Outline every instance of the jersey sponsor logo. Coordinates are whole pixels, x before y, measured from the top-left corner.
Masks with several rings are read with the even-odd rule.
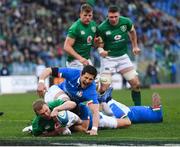
[[[82,97],[83,93],[83,91],[79,91],[75,94],[79,97]]]
[[[88,36],[87,39],[87,43],[91,43],[92,41],[92,36]]]
[[[120,40],[121,39],[121,35],[115,35],[114,39],[116,40]]]
[[[96,27],[92,26],[94,27],[91,27],[92,32],[94,32],[95,34],[96,30]]]
[[[105,34],[107,35],[111,35],[111,31],[106,31]]]
[[[80,31],[81,35],[84,35],[85,33],[86,32],[82,30]]]
[[[122,32],[126,32],[127,28],[127,26],[126,25],[122,25],[120,28]]]

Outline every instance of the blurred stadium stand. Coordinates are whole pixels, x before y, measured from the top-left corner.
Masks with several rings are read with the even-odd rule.
[[[85,2],[85,0],[38,0],[1,0],[0,3],[0,69],[6,67],[9,75],[29,75],[36,74],[37,66],[58,66],[65,67],[66,56],[63,51],[63,42],[66,36],[68,27],[79,17],[79,9],[81,4]],[[95,13],[94,18],[97,23],[99,23],[103,21],[107,14],[107,7],[111,4],[115,4],[120,7],[121,16],[122,15],[130,17],[133,21],[137,30],[139,45],[142,50],[141,56],[133,57],[129,49],[129,53],[137,66],[142,81],[144,85],[149,84],[157,84],[157,81],[153,79],[158,77],[158,83],[180,83],[180,58],[180,4],[179,6],[180,0],[99,0],[88,0],[89,3],[94,6]],[[92,53],[94,62],[98,64],[99,57],[96,51],[94,49]]]

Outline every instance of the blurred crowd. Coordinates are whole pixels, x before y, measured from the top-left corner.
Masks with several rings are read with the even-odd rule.
[[[31,0],[0,0],[0,63],[1,75],[21,75],[34,74],[38,75],[39,71],[48,66],[56,66],[65,67],[66,56],[63,50],[63,44],[68,28],[79,16],[79,9],[81,4],[85,2],[85,0],[37,0],[39,1]],[[145,66],[139,69],[143,77],[149,76],[146,71],[150,64],[155,63],[161,68],[157,73],[161,71],[169,71],[167,76],[171,74],[172,64],[176,75],[180,64],[179,58],[180,56],[180,27],[179,23],[175,23],[165,15],[164,11],[160,11],[158,4],[165,1],[161,0],[154,1],[144,0],[97,0],[87,0],[94,8],[94,20],[98,23],[102,22],[105,18],[107,14],[107,7],[111,4],[115,4],[119,6],[121,15],[129,17],[133,20],[138,36],[139,45],[142,50],[142,54],[138,57],[134,59],[135,63],[139,64],[143,63]],[[98,64],[99,57],[97,51],[93,50],[92,54],[94,62]],[[167,14],[178,22],[179,22],[179,15]],[[173,11],[179,12],[180,8],[178,7],[174,7]],[[177,3],[169,3],[167,4],[175,6]],[[160,83],[161,79],[157,81]],[[99,67],[99,64],[95,65]]]

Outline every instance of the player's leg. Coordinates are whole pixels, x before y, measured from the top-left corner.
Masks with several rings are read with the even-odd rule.
[[[65,101],[70,100],[69,96],[61,89],[57,86],[59,85],[54,85],[52,86],[51,86],[45,94],[44,98],[45,102],[48,102],[53,101],[57,99],[61,99]]]
[[[128,107],[121,103],[116,101],[117,100],[110,99],[112,100],[108,101],[107,105],[108,103],[108,105],[111,109],[113,113],[116,118],[122,118],[127,115],[130,110]]]
[[[74,112],[79,115],[80,119],[82,120],[82,124],[78,125],[74,125],[73,128],[74,131],[82,132],[86,132],[92,128],[92,114],[90,110],[87,106],[83,104],[79,104],[75,111]]]
[[[126,127],[131,125],[131,121],[127,118],[123,118],[119,119],[109,116],[105,115],[101,112],[98,114],[100,114],[99,125],[100,128],[121,128]]]
[[[0,112],[0,116],[4,114],[4,112]]]
[[[128,55],[126,54],[122,56],[117,59],[118,64],[117,68],[117,72],[118,70],[122,75],[129,83],[131,86],[132,91],[131,92],[132,99],[134,103],[135,106],[137,106],[141,105],[141,98],[140,87],[140,83],[139,79],[137,75],[138,75],[134,68],[134,67]]]
[[[159,94],[157,93],[153,93],[152,98],[152,106],[151,106],[154,111],[157,110],[159,110],[161,107],[161,99]]]
[[[133,123],[155,123],[162,122],[163,120],[163,116],[161,103],[160,96],[156,93],[152,95],[152,104],[151,108],[150,106],[136,106],[130,107],[130,113],[128,113],[128,116],[132,122]]]

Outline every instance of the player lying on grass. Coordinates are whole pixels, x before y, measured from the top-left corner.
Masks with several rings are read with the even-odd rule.
[[[54,67],[50,68],[46,68],[39,77],[39,81],[37,89],[39,96],[43,97],[46,90],[47,90],[44,81],[47,77],[52,76],[57,77],[61,77],[65,79],[63,82],[58,85],[59,91],[61,91],[61,94],[57,97],[61,97],[64,100],[66,100],[61,106],[56,109],[53,110],[52,114],[53,116],[57,116],[58,111],[65,110],[71,110],[75,108],[79,103],[83,102],[90,101],[89,105],[88,106],[91,110],[93,114],[93,126],[89,133],[91,135],[97,135],[98,133],[98,121],[99,117],[98,112],[99,108],[99,104],[97,99],[98,97],[96,89],[96,85],[94,81],[95,77],[96,79],[97,72],[96,68],[90,65],[88,65],[83,67],[82,71],[77,69],[67,68],[60,68]],[[70,106],[69,102],[72,102]],[[67,105],[66,101],[67,102],[69,103]]]
[[[57,96],[61,93],[61,91],[57,86],[53,84],[48,90],[45,95],[45,102],[42,100],[38,100],[33,103],[33,108],[36,114],[37,114],[36,118],[32,121],[32,126],[25,127],[22,132],[31,132],[36,136],[40,136],[38,135],[45,136],[55,136],[61,134],[70,134],[71,132],[68,128],[73,125],[72,129],[76,131],[82,131],[88,133],[88,131],[92,129],[92,113],[88,106],[87,106],[83,103],[79,104],[75,111],[79,113],[76,113],[79,115],[81,119],[75,114],[73,112],[67,111],[68,115],[67,116],[68,123],[64,124],[60,123],[56,120],[58,119],[53,119],[51,116],[51,111],[52,113],[53,109],[63,104],[63,100],[60,99],[62,98]],[[116,118],[105,115],[101,112],[99,112],[99,127],[102,128],[120,128],[128,126],[132,124],[128,118]]]
[[[131,125],[131,120],[130,122],[129,118],[124,116],[123,118],[117,118],[110,116],[103,114],[105,113],[99,112],[99,123],[98,128],[104,128],[102,129],[107,128],[113,128],[111,129],[120,128],[125,128]],[[80,106],[81,104],[80,116],[81,118],[81,114],[82,110],[84,115],[85,113],[87,117],[88,116],[89,119],[85,119],[87,120],[82,122],[84,123],[77,125],[79,124],[72,126],[74,127],[70,129],[74,129],[72,130],[82,132],[88,133],[87,132],[92,129],[92,113],[90,109],[85,104],[81,103]]]
[[[116,101],[117,100],[112,99],[112,92],[113,90],[111,86],[111,75],[109,74],[102,74],[100,77],[97,85],[98,89],[99,97],[98,99],[104,113],[110,116],[114,116],[117,118],[121,118],[127,115],[131,122],[132,123],[155,123],[162,122],[163,120],[162,110],[160,98],[159,94],[155,93],[152,96],[152,106],[132,106],[128,107],[121,103]]]
[[[111,117],[106,115],[101,112],[99,112],[99,114],[100,118],[98,127],[101,128],[119,128],[126,127],[130,125],[132,124],[128,118],[120,118],[122,119]],[[83,124],[78,126],[79,125],[72,126],[75,127],[75,130],[80,131],[85,131],[92,129],[92,113],[90,109],[83,103],[80,103],[78,106],[78,110],[79,112],[77,113],[82,120],[83,120]],[[45,94],[44,100],[47,102],[52,101],[56,99],[61,99],[61,91],[57,85],[52,85]],[[87,105],[88,105],[88,100],[87,103],[86,101]],[[89,123],[90,120],[90,125]]]
[[[33,103],[33,108],[37,116],[33,119],[32,126],[25,127],[22,132],[26,132],[31,133],[35,136],[57,136],[62,134],[64,135],[71,134],[71,132],[69,129],[70,126],[74,131],[78,131],[88,133],[88,131],[92,129],[92,113],[90,109],[85,105],[83,103],[79,104],[80,114],[79,114],[82,119],[84,119],[83,121],[74,113],[68,110],[62,111],[59,112],[57,117],[53,118],[52,118],[50,114],[51,114],[53,107],[63,103],[63,101],[61,100],[55,100],[51,102],[47,103],[46,103],[42,100],[38,100]],[[99,118],[100,116],[99,123],[99,128],[118,128],[127,127],[131,125],[131,121],[127,118],[117,118],[109,116],[106,115],[101,112],[99,112]]]
[[[33,121],[31,126],[24,128],[23,131],[29,131],[26,129],[30,129],[30,132],[32,129],[32,134],[36,136],[56,136],[60,134],[71,134],[71,132],[68,128],[75,124],[81,124],[82,122],[82,121],[76,114],[69,111],[68,110],[64,111],[60,111],[57,116],[58,117],[51,117],[51,113],[53,109],[63,104],[65,102],[62,100],[57,100],[47,103],[43,102],[45,101],[41,99],[37,99],[33,104],[33,109],[36,114],[36,116]],[[65,117],[69,116],[68,117],[68,118]]]

